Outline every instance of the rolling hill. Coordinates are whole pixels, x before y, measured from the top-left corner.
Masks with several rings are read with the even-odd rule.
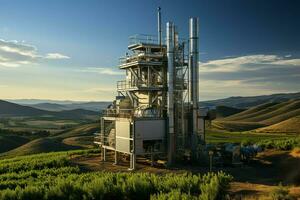
[[[3,152],[0,157],[9,157],[40,153],[58,151],[73,150],[75,149],[88,148],[93,146],[93,137],[94,137],[93,133],[99,131],[100,125],[99,123],[92,123],[90,124],[86,124],[78,126],[56,134],[54,136],[38,138],[38,139],[24,141],[23,145],[16,145],[14,149],[12,144],[9,149],[5,149],[8,151],[1,151]],[[0,141],[1,143],[1,136]]]
[[[46,115],[50,113],[37,109],[31,107],[25,106],[20,105],[12,103],[6,101],[0,100],[0,117],[3,116],[29,116]]]
[[[1,100],[0,101],[0,117],[16,117],[20,116],[27,117],[33,117],[31,116],[38,117],[36,116],[43,117],[50,117],[64,119],[83,119],[88,118],[92,116],[97,116],[100,114],[97,112],[82,109],[66,110],[57,112],[55,111],[48,111],[21,105]]]
[[[6,152],[16,148],[24,144],[25,144],[31,140],[27,138],[22,136],[12,135],[2,135],[1,133],[0,138],[0,153]]]
[[[270,130],[274,129],[273,133],[274,132],[279,132],[286,133],[297,132],[297,127],[299,130],[300,126],[298,120],[298,116],[300,116],[300,100],[297,99],[279,103],[272,102],[266,103],[256,106],[244,111],[229,116],[221,119],[216,120],[213,124],[213,128],[221,130],[221,129],[233,131],[241,131],[252,130],[257,129],[257,132],[262,132],[264,131],[269,132],[273,132]]]
[[[216,117],[219,118],[223,118],[239,113],[245,110],[246,109],[232,108],[234,107],[222,106],[217,106],[216,109]]]
[[[299,116],[293,117],[289,119],[283,121],[266,127],[257,129],[256,132],[273,133],[300,133],[300,114]]]
[[[263,104],[268,103],[279,103],[284,102],[295,99],[300,99],[300,92],[296,93],[287,93],[279,94],[265,95],[259,96],[241,97],[239,96],[235,97],[231,97],[222,99],[206,101],[202,101],[200,102],[201,106],[225,106],[239,108],[249,108]]]
[[[66,106],[60,104],[52,103],[40,103],[38,104],[32,104],[34,105],[27,104],[29,105],[24,104],[24,105],[34,108],[42,110],[51,111],[59,111],[68,110]]]
[[[101,101],[90,102],[76,101],[70,101],[50,100],[30,99],[16,99],[18,100],[16,100],[10,99],[5,101],[31,107],[43,110],[52,111],[59,111],[68,110],[81,109],[99,112],[100,111],[106,108],[107,108],[107,106],[111,104],[111,102]]]
[[[50,138],[40,138],[31,141],[19,147],[1,154],[0,153],[0,157],[9,157],[27,155],[31,154],[42,153],[58,151],[72,150],[76,149],[80,149],[80,147],[68,145],[65,144],[56,139]]]
[[[85,103],[71,103],[67,104],[49,103],[30,104],[21,104],[23,105],[39,109],[43,110],[52,111],[62,111],[69,110],[82,109],[90,111],[96,111],[98,112],[106,108],[107,108],[108,105],[112,103],[108,102],[87,102]]]
[[[238,113],[230,116],[223,119],[225,121],[233,121],[252,122],[263,123],[261,124],[270,125],[275,124],[293,117],[300,115],[300,100],[288,100],[290,101],[279,103],[266,103],[259,106],[254,107],[243,112]]]

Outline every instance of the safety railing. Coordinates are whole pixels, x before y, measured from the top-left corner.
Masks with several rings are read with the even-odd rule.
[[[119,58],[119,65],[121,65],[132,62],[139,61],[156,61],[162,57],[163,57],[164,54],[161,52],[153,52],[149,53],[143,52],[139,52],[135,53],[122,57]]]
[[[107,110],[103,110],[103,116],[108,117],[121,117],[128,118],[132,116],[133,116],[134,112],[133,109],[105,109]]]
[[[129,80],[121,80],[123,81],[118,81],[117,84],[117,90],[124,90],[136,88],[139,86],[142,86],[146,84],[141,81],[135,80],[127,81]]]
[[[136,89],[160,89],[164,87],[162,82],[160,82],[153,80],[148,83],[143,81],[137,80],[122,80],[117,82],[117,90],[120,91]]]
[[[140,34],[135,34],[137,35],[130,36],[129,39],[129,45],[140,44],[158,44],[158,41],[157,36],[152,35]]]

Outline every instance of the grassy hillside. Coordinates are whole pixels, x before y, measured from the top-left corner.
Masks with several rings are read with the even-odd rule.
[[[80,125],[76,127],[68,129],[68,130],[57,133],[48,137],[42,137],[37,139],[31,140],[27,140],[22,143],[18,143],[19,145],[13,143],[12,141],[6,145],[1,145],[0,150],[3,148],[3,152],[0,156],[5,157],[9,157],[25,155],[48,152],[70,150],[84,148],[89,148],[93,147],[93,133],[99,131],[99,123],[88,124]],[[5,139],[8,140],[6,136],[3,140]],[[1,143],[1,136],[0,141]]]
[[[31,140],[27,138],[22,136],[12,135],[2,135],[1,133],[0,138],[0,153],[6,152],[16,148],[24,144],[25,144]]]
[[[218,118],[222,118],[236,114],[241,112],[245,110],[243,109],[236,108],[225,106],[217,106],[216,109],[216,117]]]
[[[75,146],[67,145],[61,142],[60,140],[51,138],[39,138],[41,139],[36,139],[25,144],[12,150],[11,150],[0,155],[2,157],[11,157],[27,155],[32,154],[42,153],[60,151],[79,149],[80,147]]]
[[[290,119],[285,120],[279,123],[262,128],[257,129],[256,132],[274,133],[300,133],[300,114],[299,116],[290,118]]]
[[[214,120],[211,125],[210,129],[216,130],[229,131],[246,131],[255,129],[260,128],[265,126],[264,124],[253,122],[248,122],[230,121],[226,121]]]
[[[230,121],[234,121],[255,122],[259,122],[268,125],[274,124],[298,115],[300,115],[300,100],[290,100],[290,101],[279,103],[267,103],[250,109],[228,117],[223,120]]]
[[[224,118],[216,120],[212,123],[212,127],[219,130],[240,131],[253,130],[259,128],[259,133],[263,130],[269,132],[273,132],[269,129],[273,127],[278,130],[274,132],[279,132],[280,129],[284,133],[291,132],[292,129],[295,130],[300,128],[299,123],[295,123],[289,132],[287,128],[283,128],[283,126],[287,125],[292,122],[287,122],[283,124],[279,124],[282,122],[298,116],[300,116],[300,100],[288,100],[290,101],[279,103],[265,103],[263,104]],[[261,129],[268,126],[271,126],[267,129]],[[295,122],[298,120],[294,119],[291,121]]]
[[[77,126],[56,134],[55,133],[54,138],[58,138],[63,139],[71,137],[85,136],[89,136],[96,132],[99,132],[100,127],[100,123],[89,123],[91,124],[86,124]]]
[[[256,133],[250,132],[252,133],[246,132],[225,132],[211,131],[207,131],[206,136],[206,142],[209,143],[251,143],[253,144],[258,143],[264,141],[278,141],[292,139],[298,138],[294,136],[296,135],[290,135],[266,133]]]

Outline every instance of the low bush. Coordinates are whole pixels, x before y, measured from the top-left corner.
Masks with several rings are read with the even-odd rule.
[[[289,191],[288,188],[285,187],[280,183],[278,187],[277,187],[271,191],[270,195],[273,200],[289,200],[293,198],[289,195]]]
[[[300,138],[298,137],[296,138],[283,139],[271,140],[263,140],[257,143],[257,145],[261,146],[264,149],[270,149],[287,150],[291,150],[296,147],[300,146]]]
[[[0,160],[0,200],[25,199],[33,200],[54,199],[58,200],[63,199],[83,199],[87,200],[91,199],[118,199],[122,200],[135,199],[198,199],[205,200],[222,199],[225,195],[232,177],[222,172],[216,173],[209,173],[204,175],[187,173],[183,174],[174,174],[158,175],[146,173],[120,173],[98,172],[81,172],[79,168],[71,165],[70,156],[89,153],[87,152],[75,151],[77,152],[39,154],[34,156],[25,156],[12,159]]]

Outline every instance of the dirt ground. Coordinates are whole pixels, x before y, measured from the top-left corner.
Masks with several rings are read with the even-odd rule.
[[[230,194],[233,199],[270,199],[269,196],[270,192],[280,183],[289,187],[291,195],[300,200],[300,157],[288,151],[281,151],[269,150],[258,154],[253,160],[241,167],[233,167],[215,168],[214,171],[218,171],[221,170],[230,174],[234,177],[234,182],[231,183]],[[113,164],[114,158],[113,154],[109,152],[107,162],[101,162],[101,156],[99,155],[82,156],[73,158],[74,164],[79,165],[83,170],[92,171],[128,172],[129,161],[121,158],[117,166]],[[204,173],[208,171],[207,167],[184,165],[175,166],[171,168],[167,168],[161,164],[157,164],[151,168],[150,162],[147,160],[137,158],[137,167],[136,172],[146,172],[159,174],[172,173],[182,173],[186,172],[199,173]]]

